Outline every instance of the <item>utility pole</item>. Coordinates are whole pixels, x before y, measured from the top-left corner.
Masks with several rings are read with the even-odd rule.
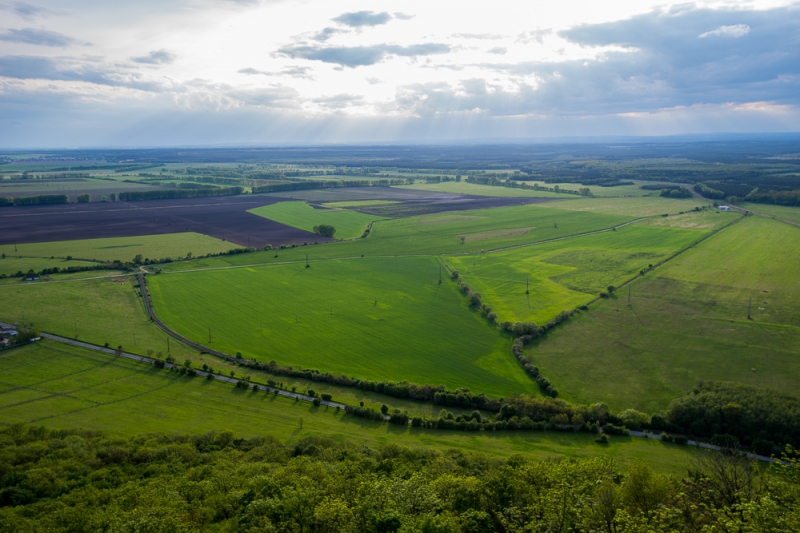
[[[748,305],[748,313],[747,317],[748,319],[752,319],[751,313],[752,297],[750,297]]]
[[[212,343],[211,329],[210,326],[208,329],[209,341],[207,342]]]
[[[442,267],[440,264],[439,271],[439,278],[438,283],[441,284],[442,284]]]
[[[529,276],[530,275],[526,274],[526,295],[530,294],[529,293]]]

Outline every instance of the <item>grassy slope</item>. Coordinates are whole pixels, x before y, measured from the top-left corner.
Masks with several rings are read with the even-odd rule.
[[[232,353],[240,351],[246,356],[372,379],[462,386],[497,396],[518,392],[533,392],[537,389],[510,354],[510,339],[501,337],[495,328],[467,309],[466,303],[452,281],[438,285],[439,262],[432,258],[366,259],[319,262],[307,269],[298,264],[153,276],[148,279],[155,311],[163,321],[181,333],[200,342],[208,341],[208,327],[212,327],[213,347]]]
[[[757,217],[752,217],[732,226],[632,286],[632,307],[626,307],[626,292],[600,303],[541,340],[532,344],[526,352],[548,378],[555,382],[566,399],[579,402],[604,400],[614,409],[633,407],[652,412],[665,408],[671,399],[687,391],[701,379],[730,380],[796,394],[800,383],[800,360],[797,356],[800,343],[800,315],[796,304],[800,291],[800,229]],[[753,297],[753,320],[746,320],[748,300]]]
[[[692,450],[645,439],[613,437],[608,447],[594,444],[590,435],[544,432],[517,432],[473,433],[405,428],[363,420],[305,403],[239,389],[227,384],[185,377],[127,360],[45,341],[37,344],[0,353],[0,423],[29,422],[54,428],[84,428],[128,435],[150,432],[192,434],[229,429],[243,436],[272,435],[282,440],[310,435],[323,435],[375,447],[386,443],[477,451],[502,456],[519,453],[541,458],[607,455],[619,460],[644,460],[662,472],[683,473]],[[303,428],[298,427],[302,416]]]
[[[222,240],[192,232],[185,232],[162,235],[153,235],[66,241],[42,243],[18,244],[16,253],[13,245],[0,245],[0,251],[11,257],[49,258],[53,256],[60,258],[71,257],[101,261],[110,260],[132,261],[137,254],[150,258],[160,258],[185,256],[189,252],[195,255],[202,255],[227,251],[238,246]]]
[[[485,302],[499,315],[499,320],[520,321],[531,320],[541,323],[551,320],[559,311],[572,309],[593,299],[609,285],[617,285],[631,278],[650,264],[655,264],[705,235],[708,231],[692,229],[652,227],[635,224],[616,231],[506,251],[486,254],[482,257],[451,257],[446,260],[473,289],[481,293]],[[530,294],[525,295],[527,275]]]
[[[252,213],[291,226],[308,231],[313,231],[314,226],[322,224],[333,225],[336,229],[335,237],[339,239],[351,239],[360,237],[369,223],[380,218],[375,216],[344,209],[320,209],[312,207],[305,202],[294,201],[296,202],[282,202],[249,210]]]

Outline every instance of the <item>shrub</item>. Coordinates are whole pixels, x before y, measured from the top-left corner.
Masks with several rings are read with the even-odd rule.
[[[312,401],[313,405],[319,407],[321,403],[321,400],[318,398],[314,398]]]
[[[332,395],[328,393],[322,393],[321,396],[322,400],[327,401],[331,401],[332,399]]]

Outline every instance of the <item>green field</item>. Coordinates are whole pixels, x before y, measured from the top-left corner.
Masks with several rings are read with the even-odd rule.
[[[340,239],[352,239],[360,237],[370,222],[381,219],[378,217],[345,209],[315,208],[305,202],[297,201],[290,201],[265,206],[249,210],[251,213],[291,226],[311,232],[314,226],[325,224],[336,227],[335,238]]]
[[[439,183],[416,183],[412,185],[398,187],[460,194],[467,194],[485,196],[508,197],[536,197],[569,199],[574,197],[573,195],[546,191],[540,191],[469,183],[464,181],[458,182],[451,181]],[[660,191],[647,190],[641,189],[640,185],[649,182],[636,182],[632,185],[625,185],[613,187],[587,186],[595,197],[627,197],[658,196]],[[535,180],[523,182],[532,187],[535,184],[543,187],[552,188],[556,186],[563,190],[576,191],[586,186],[575,183],[547,183]]]
[[[622,462],[633,459],[645,460],[661,472],[683,473],[692,450],[647,439],[615,437],[607,447],[594,444],[592,435],[548,432],[512,432],[478,433],[406,428],[359,419],[328,408],[316,408],[307,403],[239,389],[228,384],[187,377],[122,358],[46,341],[37,344],[0,352],[0,424],[23,422],[55,428],[82,428],[105,431],[125,436],[153,432],[176,434],[194,434],[229,429],[243,436],[271,435],[283,440],[318,435],[374,447],[389,443],[440,449],[451,448],[503,456],[520,453],[540,458],[610,456]]]
[[[743,203],[738,205],[745,209],[751,210],[755,212],[775,217],[800,224],[800,207],[796,207],[775,205],[758,203]]]
[[[510,339],[501,337],[495,328],[466,307],[466,301],[451,281],[438,285],[439,263],[433,258],[393,258],[316,262],[308,270],[298,264],[151,276],[148,281],[155,312],[167,324],[185,336],[204,343],[208,341],[208,327],[212,328],[213,347],[231,353],[241,351],[245,356],[371,379],[447,385],[451,388],[464,386],[499,397],[515,392],[536,392],[536,388],[510,353]]]
[[[629,198],[581,198],[572,200],[568,202],[546,203],[541,204],[541,208],[581,211],[602,214],[624,215],[634,217],[656,216],[668,213],[673,215],[683,211],[688,211],[697,207],[710,206],[709,202],[692,198],[680,199],[664,198],[657,196]]]
[[[452,182],[432,183],[431,184],[420,182],[413,185],[399,186],[395,188],[403,188],[458,194],[467,194],[481,196],[512,197],[549,198],[570,199],[575,197],[574,195],[547,191],[538,191],[530,189],[520,189],[497,186],[484,185],[465,182]],[[576,190],[582,186],[571,184],[565,189],[572,190]],[[549,188],[553,185],[545,185]]]
[[[352,200],[348,201],[338,201],[326,202],[321,205],[331,208],[358,208],[391,205],[399,203],[399,201],[383,200]]]
[[[349,242],[300,247],[282,250],[205,259],[164,266],[166,271],[178,271],[201,268],[224,268],[234,266],[304,261],[307,253],[312,261],[320,259],[387,256],[429,255],[471,253],[550,240],[608,228],[633,220],[630,216],[542,208],[538,203],[518,206],[418,216],[409,218],[377,221],[374,225],[369,237]],[[461,236],[465,236],[465,242],[461,243]]]
[[[666,408],[670,400],[686,392],[701,379],[729,380],[769,388],[796,395],[800,384],[800,310],[796,304],[800,295],[800,229],[759,217],[750,217],[730,227],[632,285],[632,306],[627,307],[627,291],[594,306],[544,338],[531,344],[526,352],[567,399],[578,402],[604,401],[614,410],[633,406],[651,413]],[[751,320],[747,320],[747,310],[752,298]]]
[[[167,354],[167,336],[147,316],[140,299],[130,284],[112,281],[112,278],[59,282],[21,284],[17,282],[11,287],[0,286],[0,322],[31,322],[41,330],[71,338],[77,336],[80,340],[99,345],[106,343],[114,347],[122,345],[127,352],[148,355],[148,349],[155,355],[159,352]],[[338,400],[354,406],[362,401],[368,406],[378,409],[384,402],[406,410],[415,415],[433,417],[441,408],[432,404],[398,399],[374,392],[282,376],[277,377],[255,370],[247,369],[253,380],[263,382],[275,378],[284,383],[285,388],[310,389],[331,393]],[[169,345],[172,354],[179,362],[189,358],[197,365],[207,364],[224,373],[234,371],[240,376],[246,372],[235,364],[227,362],[209,354],[201,354],[171,338]],[[78,275],[98,274],[92,273],[52,276],[58,280],[66,280]]]
[[[31,269],[38,272],[46,268],[52,268],[56,267],[61,268],[93,266],[97,263],[86,261],[69,260],[58,258],[21,257],[7,256],[4,258],[0,258],[0,274],[13,275],[19,272],[27,273]],[[20,277],[15,279],[20,282]],[[13,245],[11,249],[13,251]]]
[[[498,315],[498,321],[533,321],[544,324],[561,311],[573,309],[594,299],[610,285],[617,286],[638,274],[640,270],[659,262],[706,235],[707,230],[655,227],[635,223],[615,231],[476,256],[447,257],[448,266],[458,271],[463,280],[483,295],[483,299]]]
[[[109,261],[118,260],[130,263],[138,253],[146,258],[157,259],[170,257],[174,258],[186,256],[190,252],[195,256],[227,251],[238,246],[225,241],[193,232],[184,232],[161,235],[152,235],[38,243],[22,244],[12,245],[0,245],[0,253],[5,253],[7,257],[44,258],[65,258],[69,256],[73,258],[100,261]],[[46,261],[41,264],[47,266]]]

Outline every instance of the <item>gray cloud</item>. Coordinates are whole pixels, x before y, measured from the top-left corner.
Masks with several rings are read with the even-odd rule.
[[[364,101],[364,97],[359,95],[341,94],[316,98],[312,100],[315,103],[319,104],[323,107],[330,109],[342,109],[356,105],[361,105]]]
[[[495,40],[500,39],[504,36],[501,35],[484,33],[480,34],[470,33],[459,33],[452,36],[459,38],[466,39],[489,40]]]
[[[297,108],[301,100],[300,95],[295,89],[279,85],[276,85],[266,88],[242,90],[229,90],[226,95],[250,106],[268,108]]]
[[[735,24],[737,25],[725,26],[721,26],[714,30],[703,33],[699,35],[699,38],[716,37],[725,37],[738,38],[747,35],[750,31],[750,27],[745,24]]]
[[[494,54],[503,55],[507,53],[507,48],[503,47],[495,47],[488,50],[486,51],[489,53]]]
[[[327,41],[329,39],[334,35],[343,31],[335,28],[327,27],[313,35],[311,38],[316,41],[321,42]]]
[[[30,28],[25,28],[21,29],[9,29],[4,32],[0,32],[0,41],[14,42],[55,47],[64,47],[78,42],[77,40],[63,34],[56,32],[45,30]]]
[[[416,15],[407,14],[400,12],[396,12],[394,13],[393,14],[394,18],[401,20],[409,20],[413,19]]]
[[[376,64],[389,55],[409,57],[449,53],[450,49],[449,45],[433,43],[406,46],[383,44],[368,46],[346,47],[329,47],[297,46],[281,48],[278,53],[289,57],[320,61],[327,63],[331,63],[351,68]]]
[[[312,69],[309,67],[302,67],[297,66],[293,67],[290,67],[278,72],[264,71],[248,67],[239,70],[238,73],[250,75],[279,76],[288,76],[301,79],[315,79],[310,73]]]
[[[167,64],[174,62],[176,56],[168,51],[162,49],[157,51],[152,51],[145,56],[134,57],[130,59],[136,63],[145,64],[150,64],[154,65]]]
[[[19,16],[28,20],[31,20],[42,14],[46,13],[49,11],[44,9],[25,2],[15,2],[12,7],[11,10]]]
[[[333,20],[347,26],[353,27],[372,26],[382,25],[387,23],[392,19],[392,15],[386,12],[377,13],[370,11],[360,11],[356,12],[346,13],[334,18]]]
[[[138,74],[126,72],[115,68],[96,64],[90,61],[77,61],[73,58],[52,58],[36,56],[2,56],[0,60],[0,76],[15,79],[40,79],[58,81],[78,81],[116,87],[126,87],[140,90],[157,92],[164,89],[160,83],[144,80]]]

